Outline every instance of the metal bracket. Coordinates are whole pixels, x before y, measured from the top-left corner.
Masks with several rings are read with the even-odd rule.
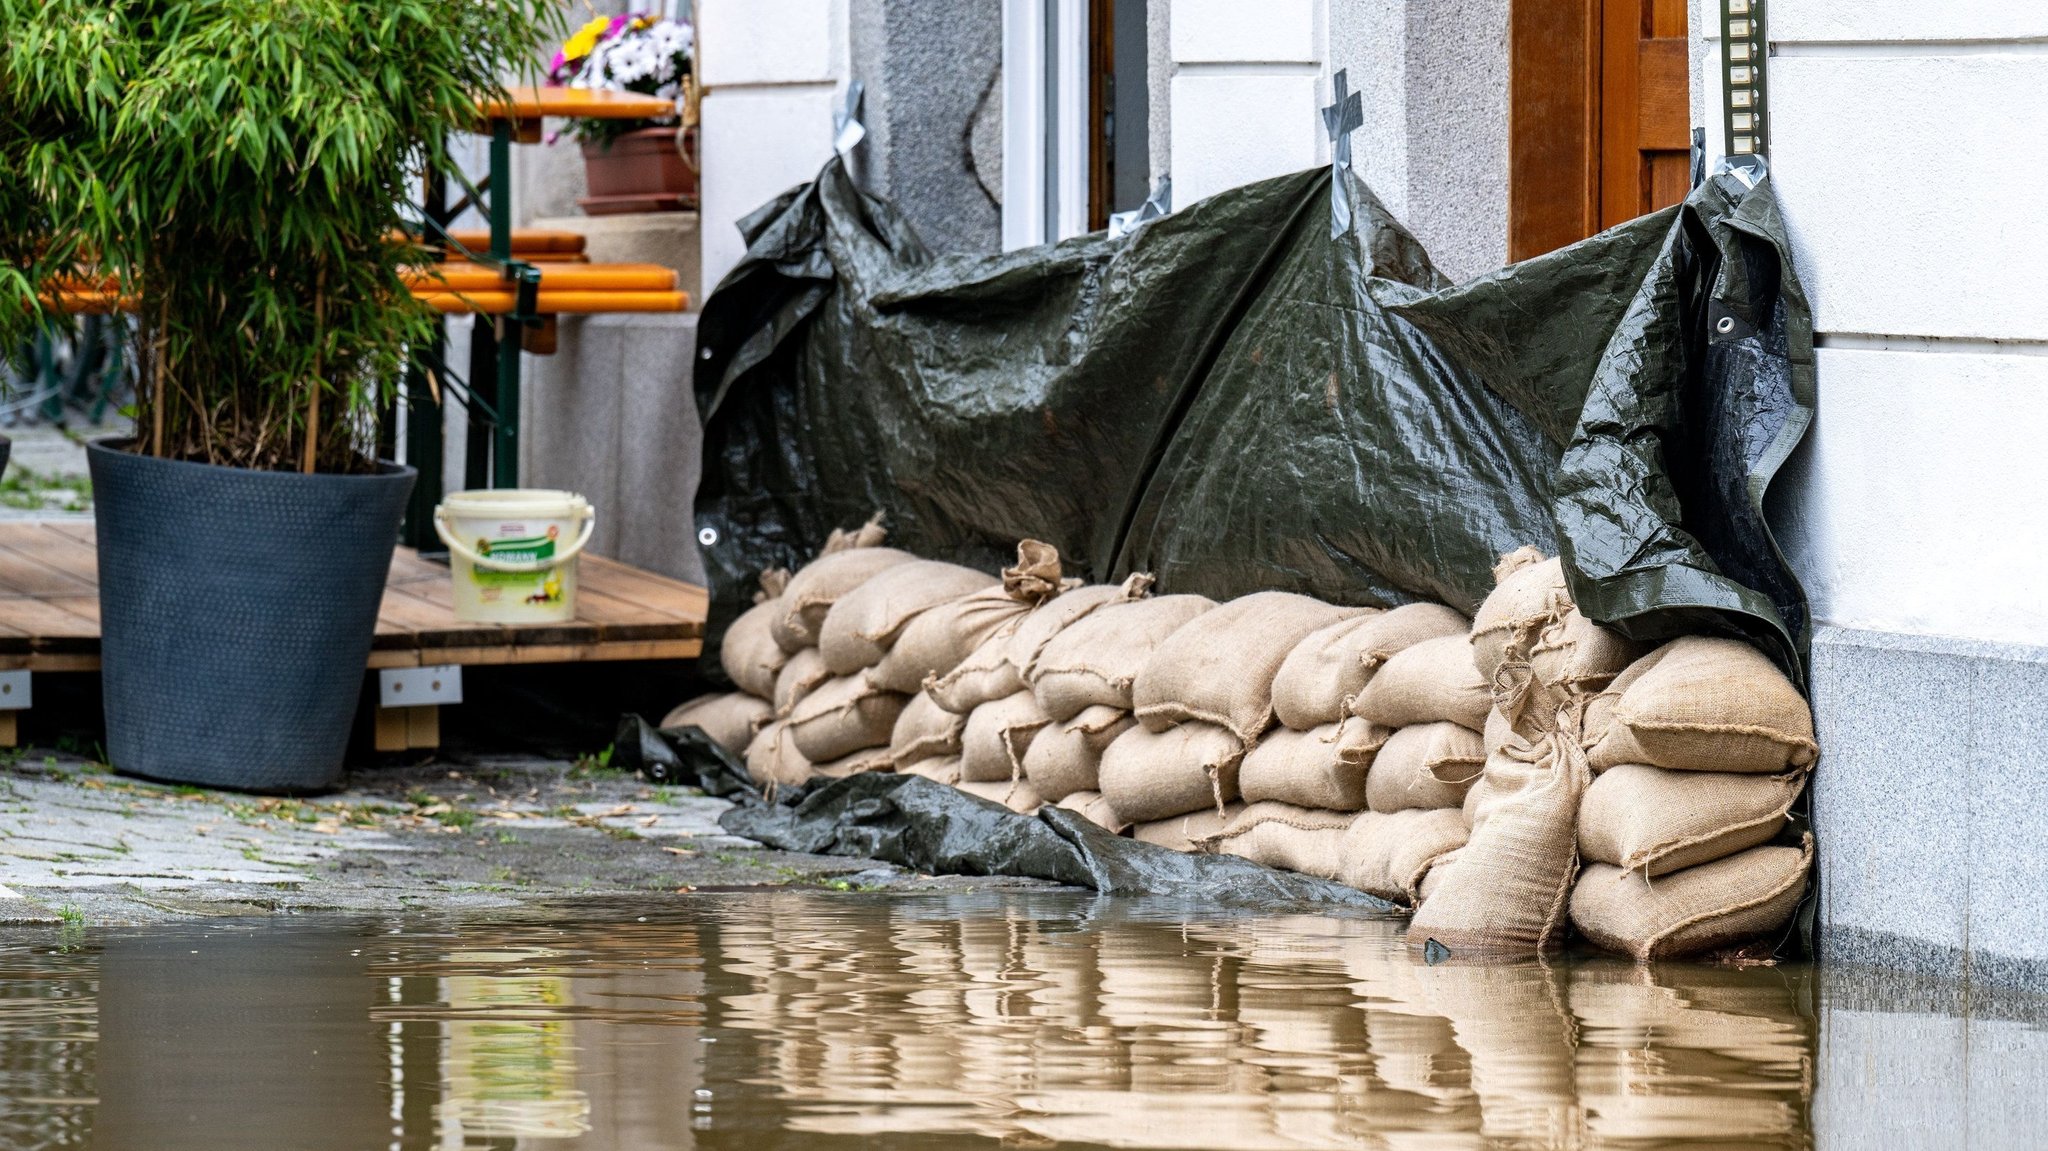
[[[29,669],[0,670],[0,711],[29,710],[32,706],[32,673]]]
[[[413,707],[462,703],[462,670],[460,665],[430,665],[416,667],[379,670],[379,706],[383,708]]]
[[[1724,116],[1724,151],[1730,166],[1746,167],[1746,158],[1767,156],[1768,144],[1765,71],[1768,46],[1764,26],[1766,0],[1721,0],[1721,45]]]

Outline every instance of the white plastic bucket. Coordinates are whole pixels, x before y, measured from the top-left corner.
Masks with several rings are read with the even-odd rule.
[[[452,492],[434,512],[435,530],[450,552],[454,613],[462,621],[516,624],[568,621],[575,616],[578,557],[594,531],[594,510],[581,495],[564,491],[508,489]]]

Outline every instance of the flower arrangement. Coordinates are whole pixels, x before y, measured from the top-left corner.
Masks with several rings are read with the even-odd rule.
[[[549,63],[548,82],[551,86],[638,93],[673,100],[679,115],[644,121],[580,119],[572,121],[570,130],[580,141],[605,145],[628,132],[648,127],[674,124],[683,113],[690,86],[695,31],[689,23],[642,14],[595,18],[576,30]]]

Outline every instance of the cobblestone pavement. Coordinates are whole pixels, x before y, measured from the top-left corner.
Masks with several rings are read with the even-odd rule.
[[[716,820],[729,804],[688,789],[655,787],[600,765],[521,757],[495,757],[353,773],[346,791],[308,799],[263,798],[131,780],[75,756],[44,756],[38,751],[0,768],[0,922],[141,923],[188,917],[302,912],[504,907],[583,896],[666,893],[716,887],[807,885],[849,889],[948,890],[1044,886],[1028,880],[922,876],[873,861],[779,853],[721,833]]]

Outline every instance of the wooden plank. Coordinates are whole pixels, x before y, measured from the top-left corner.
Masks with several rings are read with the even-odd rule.
[[[585,555],[581,567],[582,586],[595,589],[614,597],[694,621],[700,635],[703,622],[708,614],[708,591],[704,588],[635,568],[604,557]]]
[[[421,631],[422,648],[481,646],[495,644],[507,646],[529,642],[582,643],[598,642],[602,637],[595,623],[580,620],[542,624],[468,624],[457,621],[454,615],[452,582],[445,578],[438,581],[405,585],[405,593],[431,605],[441,613],[446,622],[443,628],[447,638],[436,636],[430,640],[431,631]],[[493,629],[486,635],[474,633],[477,628]]]
[[[1513,0],[1510,17],[1509,259],[1519,261],[1565,246],[1597,231],[1600,160],[1597,143],[1599,119],[1599,18],[1602,0]]]
[[[423,651],[454,646],[482,646],[513,643],[509,629],[498,624],[457,621],[449,604],[438,602],[432,595],[433,585],[423,581],[387,587],[380,615],[402,624],[410,629],[415,645]]]
[[[1677,151],[1689,155],[1691,147],[1690,81],[1687,41],[1676,37],[1661,37],[1639,41],[1638,48],[1638,107],[1636,119],[1636,148],[1641,151]]]

